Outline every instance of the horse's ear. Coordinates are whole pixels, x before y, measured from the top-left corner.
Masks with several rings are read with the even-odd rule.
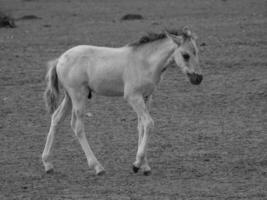
[[[180,46],[182,44],[183,38],[181,36],[177,36],[166,31],[164,31],[167,37],[168,38],[172,40],[178,45]]]
[[[175,43],[179,46],[183,43],[184,40],[182,36],[178,36],[174,35],[173,39]]]
[[[173,39],[173,37],[169,32],[165,30],[164,33],[167,37],[167,38],[172,39]]]
[[[188,26],[185,26],[183,29],[183,34],[187,36],[187,37],[191,37],[192,35],[192,33]]]

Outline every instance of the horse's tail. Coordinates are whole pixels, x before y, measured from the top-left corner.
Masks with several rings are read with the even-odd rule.
[[[57,105],[59,94],[59,89],[58,78],[56,70],[57,62],[58,64],[58,59],[56,59],[49,62],[48,63],[48,70],[46,76],[47,85],[46,89],[44,93],[44,97],[47,110],[51,115],[56,109],[57,107]]]

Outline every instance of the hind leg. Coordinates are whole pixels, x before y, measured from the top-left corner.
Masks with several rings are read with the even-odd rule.
[[[45,147],[42,154],[42,161],[45,168],[45,171],[48,173],[53,171],[53,166],[51,162],[49,159],[51,152],[53,146],[55,133],[57,132],[60,122],[62,122],[69,113],[71,107],[71,103],[70,98],[67,93],[66,95],[65,93],[65,97],[62,102],[51,116],[51,122],[50,129],[47,136]]]
[[[141,168],[145,176],[146,175],[150,175],[151,173],[151,169],[148,163],[147,155],[147,151],[146,153],[145,151],[144,158],[142,159],[141,166],[139,167],[134,164],[133,166],[133,170],[136,174],[138,172],[140,168]],[[141,117],[138,116],[138,149],[140,145],[141,145],[144,134],[144,127],[141,120]]]
[[[97,175],[101,175],[105,173],[105,170],[96,158],[88,143],[85,133],[84,128],[84,122],[83,122],[85,114],[85,106],[87,99],[88,89],[83,88],[85,89],[80,89],[80,91],[77,91],[77,89],[71,93],[72,103],[73,105],[71,122],[71,126],[74,132],[77,137],[82,148],[86,156],[89,167],[90,168],[94,168],[96,172]]]

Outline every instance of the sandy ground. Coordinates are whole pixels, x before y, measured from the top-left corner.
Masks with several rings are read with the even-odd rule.
[[[267,1],[237,0],[196,0],[184,1],[168,0],[164,1],[156,0],[138,1],[122,0],[115,1],[53,0],[1,0],[0,9],[10,13],[16,18],[17,29],[0,28],[0,199],[46,199],[139,200],[167,200],[186,199],[215,200],[236,199],[259,200],[267,199],[267,56]],[[159,31],[165,27],[178,28],[188,24],[199,36],[199,44],[206,43],[199,49],[204,77],[203,85],[197,86],[191,85],[178,68],[169,69],[154,96],[152,115],[155,121],[155,129],[152,134],[149,149],[149,159],[153,175],[145,177],[140,173],[135,175],[131,170],[131,165],[134,160],[137,146],[136,115],[122,98],[94,97],[88,104],[88,110],[94,115],[86,121],[87,137],[97,157],[107,170],[107,175],[100,177],[95,176],[93,171],[88,169],[85,157],[69,126],[69,118],[65,121],[56,137],[55,152],[53,157],[55,166],[55,174],[46,174],[41,163],[41,155],[50,123],[50,119],[45,110],[42,97],[45,86],[44,79],[47,61],[56,57],[69,48],[79,44],[88,44],[108,46],[120,46],[137,39],[147,31]],[[128,21],[120,21],[121,16],[128,13],[136,13],[144,16],[144,20]],[[38,19],[26,20],[18,19],[26,15],[37,15]]]

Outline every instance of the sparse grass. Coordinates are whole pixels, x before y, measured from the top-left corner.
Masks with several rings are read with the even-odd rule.
[[[11,10],[14,16],[23,16],[30,12],[38,16],[42,16],[42,20],[27,21],[27,20],[16,21],[18,29],[0,29],[0,172],[0,199],[88,199],[101,200],[112,199],[161,200],[192,199],[196,200],[230,199],[255,200],[266,199],[267,171],[267,138],[266,133],[267,103],[266,99],[267,93],[266,20],[266,9],[265,2],[248,0],[223,2],[211,0],[199,1],[156,0],[86,1],[82,0],[70,1],[55,0],[35,2],[2,0]],[[131,172],[131,165],[135,158],[137,143],[136,115],[124,100],[116,98],[93,97],[88,103],[88,110],[93,116],[86,119],[86,130],[90,145],[98,158],[107,170],[107,175],[98,177],[88,168],[85,157],[70,127],[69,118],[63,123],[56,137],[54,155],[55,173],[50,175],[45,174],[40,158],[50,124],[50,120],[46,113],[43,100],[44,78],[46,71],[45,63],[58,56],[70,47],[80,44],[90,44],[104,46],[121,46],[137,39],[147,31],[157,31],[167,28],[178,28],[189,24],[199,37],[201,66],[204,74],[203,83],[198,87],[190,85],[182,73],[176,68],[168,69],[153,99],[151,114],[155,122],[155,128],[151,134],[148,156],[153,175],[147,177]],[[144,13],[146,20],[112,21],[121,17],[122,13]],[[158,26],[154,26],[151,22],[158,22]]]

